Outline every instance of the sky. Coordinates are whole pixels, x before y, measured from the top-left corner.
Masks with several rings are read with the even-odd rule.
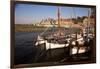
[[[44,5],[40,5],[26,4],[17,4],[15,7],[15,24],[32,24],[38,22],[39,22],[43,19],[51,18],[56,19],[57,19],[57,12],[58,6]],[[62,6],[58,7],[60,8],[60,14],[62,18],[67,18],[81,16],[79,17],[83,16],[87,16],[88,14],[88,10],[89,8],[78,7],[74,7],[74,11],[73,8],[73,7]]]

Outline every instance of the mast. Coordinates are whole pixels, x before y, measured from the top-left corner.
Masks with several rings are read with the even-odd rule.
[[[90,7],[88,10],[88,17],[87,28],[87,37],[89,33],[89,29],[90,21]]]
[[[58,6],[57,17],[58,15],[58,23],[59,35],[61,35],[60,26],[61,28],[60,23],[60,10]]]
[[[60,11],[58,6],[58,26],[60,29]]]

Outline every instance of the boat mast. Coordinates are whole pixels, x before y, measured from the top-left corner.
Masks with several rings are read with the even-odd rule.
[[[89,33],[89,29],[90,19],[90,7],[88,10],[88,17],[87,28],[87,37]]]
[[[59,35],[61,35],[60,26],[61,28],[60,23],[60,10],[58,6],[58,12],[57,10],[58,14],[57,12],[58,19],[58,23]]]

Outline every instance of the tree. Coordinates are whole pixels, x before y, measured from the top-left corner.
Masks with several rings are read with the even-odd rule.
[[[77,17],[77,22],[83,22],[83,21],[82,17],[77,16],[79,17]]]

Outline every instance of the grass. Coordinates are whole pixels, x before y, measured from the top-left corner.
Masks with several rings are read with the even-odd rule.
[[[36,26],[32,24],[15,24],[15,32],[41,32],[46,31],[44,30],[48,27],[40,26]],[[66,30],[70,30],[71,33],[71,31],[75,33],[77,32],[77,33],[81,31],[79,28],[66,28]],[[50,31],[54,29],[50,28],[47,30]],[[57,28],[56,29],[57,31]]]

